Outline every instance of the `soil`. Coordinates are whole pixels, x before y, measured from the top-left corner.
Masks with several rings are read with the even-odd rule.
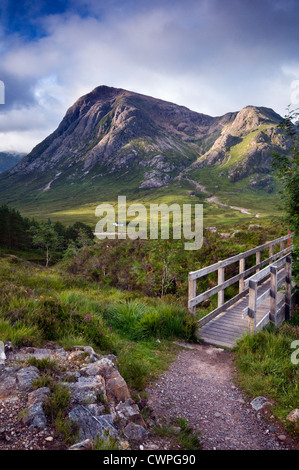
[[[168,423],[174,418],[185,417],[194,430],[200,431],[202,450],[289,450],[297,448],[298,443],[289,437],[276,421],[270,410],[271,402],[267,403],[260,411],[255,411],[251,405],[250,401],[238,387],[236,381],[236,372],[233,361],[233,353],[229,351],[203,344],[204,345],[185,345],[167,372],[154,384],[148,387],[147,392],[150,406],[156,419],[161,422]],[[173,442],[168,439],[150,439],[144,448],[175,449]]]

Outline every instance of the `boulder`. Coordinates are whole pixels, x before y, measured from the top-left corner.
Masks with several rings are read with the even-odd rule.
[[[39,372],[37,368],[33,366],[29,366],[31,367],[24,368],[18,371],[16,375],[17,385],[19,390],[26,391],[30,390],[32,387],[32,381],[38,379],[39,375]]]
[[[103,378],[99,375],[92,377],[79,377],[77,382],[71,383],[64,383],[70,390],[73,399],[78,402],[83,404],[90,403],[96,403],[98,400],[100,395],[106,400],[105,382]]]
[[[2,372],[4,373],[0,373],[0,400],[3,400],[8,398],[16,394],[16,385],[17,381],[15,376],[10,374],[6,372]]]
[[[49,388],[47,387],[41,387],[29,393],[28,398],[28,404],[31,405],[35,404],[36,403],[44,403],[50,394],[51,392]]]
[[[99,375],[103,377],[107,380],[116,369],[116,368],[111,360],[107,358],[100,358],[102,359],[96,361],[81,368],[80,372],[82,375],[91,376]]]
[[[41,429],[45,428],[47,424],[47,420],[43,409],[43,405],[42,402],[36,402],[31,405],[28,409],[28,412],[25,417],[21,420],[25,423],[23,424],[29,425],[31,429],[35,428],[39,428]]]
[[[149,434],[143,426],[135,424],[131,422],[125,427],[124,431],[124,435],[130,440],[132,440],[138,442],[143,442],[148,435]]]
[[[115,408],[115,411],[118,417],[126,423],[131,422],[133,422],[142,426],[145,426],[145,424],[138,407],[132,400],[127,400],[126,402],[118,404]]]
[[[107,398],[109,402],[114,402],[115,404],[120,402],[124,402],[127,400],[131,399],[130,393],[127,386],[126,382],[116,369],[107,380],[106,383],[106,390]]]
[[[296,423],[299,419],[299,410],[298,408],[293,410],[287,415],[286,419],[292,422]]]
[[[113,425],[113,419],[111,415],[104,415],[96,417],[89,411],[84,407],[79,405],[72,410],[69,414],[69,418],[78,425],[79,429],[79,439],[83,441],[84,440],[89,439],[93,441],[98,436],[103,437],[107,433],[113,437],[117,437],[117,431]]]

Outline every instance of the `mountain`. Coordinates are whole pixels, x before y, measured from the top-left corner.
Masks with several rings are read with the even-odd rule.
[[[47,207],[49,203],[58,205],[60,210],[63,205],[68,208],[101,200],[111,200],[118,191],[134,193],[134,199],[141,199],[148,189],[165,188],[183,178],[201,181],[201,176],[213,169],[215,177],[232,184],[252,176],[252,188],[264,187],[263,178],[271,173],[271,155],[275,150],[286,152],[290,144],[277,127],[282,118],[270,108],[247,106],[239,112],[231,112],[219,117],[213,117],[192,111],[185,107],[125,90],[101,86],[77,100],[69,109],[57,129],[36,147],[15,166],[0,177],[0,202],[39,208]]]
[[[25,155],[24,153],[8,152],[0,152],[0,173],[4,172],[9,169],[16,165]]]

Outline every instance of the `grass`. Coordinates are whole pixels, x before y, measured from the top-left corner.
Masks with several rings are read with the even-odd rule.
[[[112,353],[117,355],[121,372],[132,390],[141,390],[164,370],[175,355],[176,349],[170,341],[176,337],[186,337],[186,331],[189,335],[188,326],[180,332],[179,323],[188,325],[189,317],[185,308],[173,304],[169,307],[158,299],[149,299],[142,297],[142,301],[132,300],[134,292],[122,292],[112,287],[111,288],[70,276],[60,269],[47,269],[29,262],[16,261],[8,257],[0,257],[0,341],[12,341],[13,346],[38,346],[50,341],[57,343],[68,349],[76,345],[91,345],[98,352],[104,354]],[[42,374],[36,386],[52,386],[54,373],[57,365],[54,361],[30,358],[29,363],[39,368]],[[158,331],[155,322],[158,317],[162,330]],[[148,315],[156,312],[155,321],[149,319]],[[140,322],[135,322],[134,314],[138,316]]]
[[[167,437],[172,439],[180,450],[201,450],[200,436],[199,432],[195,431],[188,423],[187,419],[184,417],[179,417],[170,420],[170,422],[159,427],[155,427],[155,434],[162,437]]]
[[[118,439],[114,438],[107,433],[103,436],[97,436],[94,443],[93,450],[109,450],[113,451],[118,450],[120,449],[120,445]]]
[[[247,336],[240,340],[237,345],[235,355],[240,383],[243,389],[252,397],[264,395],[274,400],[275,404],[272,408],[273,413],[277,418],[281,419],[293,435],[299,436],[299,423],[295,424],[285,420],[288,413],[295,408],[299,408],[299,392],[298,388],[299,378],[299,370],[298,365],[291,363],[291,355],[293,351],[290,344],[299,337],[299,327],[291,324],[285,323],[278,329],[271,328],[260,332],[253,336]]]

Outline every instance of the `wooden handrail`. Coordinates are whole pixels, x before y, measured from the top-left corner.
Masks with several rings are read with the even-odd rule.
[[[243,316],[248,315],[248,333],[253,334],[270,322],[276,326],[280,324],[282,315],[283,317],[282,321],[290,318],[291,314],[291,281],[292,259],[291,254],[288,254],[255,275],[249,279],[249,299],[248,306],[243,311]],[[270,309],[259,322],[258,324],[256,323],[257,309],[263,302],[269,298],[270,296]],[[259,281],[264,281],[268,276],[270,272],[270,288],[258,297],[258,292],[257,287]],[[284,282],[286,285],[286,294],[280,302],[278,302],[278,289]],[[285,274],[279,281],[278,277],[281,268],[285,268]]]
[[[239,298],[243,295],[247,294],[249,286],[249,279],[245,280],[246,277],[253,273],[260,274],[260,269],[281,257],[290,253],[292,246],[284,247],[284,242],[289,243],[295,234],[291,233],[282,237],[239,254],[196,271],[190,272],[188,277],[189,283],[189,288],[188,309],[190,314],[195,314],[197,305],[218,292],[218,308],[211,312],[214,316],[223,311],[224,299],[224,289],[239,281],[239,295],[234,297]],[[196,281],[200,278],[217,270],[218,272],[218,285],[200,294],[196,295]],[[224,267],[239,261],[239,274],[225,281],[224,278],[225,272]],[[245,269],[245,259],[256,253],[256,264],[249,269]],[[261,262],[261,252],[269,248],[269,257],[265,260]],[[274,255],[274,245],[280,244],[280,251]],[[269,275],[270,270],[267,274]]]

